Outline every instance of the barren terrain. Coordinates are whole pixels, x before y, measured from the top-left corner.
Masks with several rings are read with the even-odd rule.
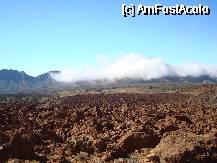
[[[24,95],[16,96],[2,95],[0,103],[0,162],[24,162],[24,160],[28,160],[36,162],[136,162],[171,163],[175,162],[179,163],[190,162],[212,163],[217,162],[217,85],[197,85],[195,86],[184,86],[170,90],[166,88],[160,91],[158,87],[149,87],[145,89],[141,87],[131,88],[121,88],[110,90],[102,90],[98,91],[94,90],[82,92],[61,92],[50,95]]]

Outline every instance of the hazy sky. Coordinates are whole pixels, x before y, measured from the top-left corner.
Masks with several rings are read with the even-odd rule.
[[[36,75],[51,70],[60,70],[66,68],[79,68],[91,66],[93,67],[97,65],[97,58],[104,56],[114,61],[118,56],[129,53],[134,53],[139,54],[145,57],[158,57],[170,64],[177,64],[196,63],[217,65],[217,0],[181,0],[177,1],[165,0],[130,0],[126,1],[116,0],[81,0],[77,1],[73,0],[0,0],[0,68],[23,70],[32,75]],[[211,16],[138,16],[134,18],[126,17],[121,16],[121,4],[153,4],[173,5],[178,2],[188,5],[196,5],[201,4],[209,6],[211,10]]]

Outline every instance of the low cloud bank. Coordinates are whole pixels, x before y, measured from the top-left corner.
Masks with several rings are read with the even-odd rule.
[[[50,73],[51,77],[57,81],[64,82],[74,82],[84,80],[99,80],[104,79],[112,81],[117,79],[126,78],[140,79],[147,80],[160,78],[168,76],[178,76],[182,77],[189,76],[198,77],[202,75],[208,75],[212,77],[217,77],[217,65],[211,65],[191,64],[175,65],[171,65],[165,62],[160,58],[147,58],[143,56],[135,54],[128,54],[117,58],[113,63],[105,62],[108,63],[103,66],[102,65],[97,68],[88,68],[81,71],[73,69],[67,69],[63,70],[59,73]]]

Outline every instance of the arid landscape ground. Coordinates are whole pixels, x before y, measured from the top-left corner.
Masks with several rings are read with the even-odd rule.
[[[217,85],[169,86],[160,85],[156,86],[146,86],[83,90],[58,92],[47,95],[34,94],[30,95],[0,95],[0,162],[48,162],[52,163],[57,162],[121,162],[138,163],[142,162],[157,163],[183,163],[187,162],[210,163],[217,163]]]

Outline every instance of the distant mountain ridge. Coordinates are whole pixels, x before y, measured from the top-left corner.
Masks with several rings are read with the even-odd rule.
[[[35,77],[31,76],[27,74],[23,71],[11,70],[4,69],[0,70],[0,93],[15,93],[20,92],[43,91],[51,90],[61,88],[62,86],[62,84],[57,82],[50,77],[50,73],[54,73],[54,72],[58,73],[58,71],[53,71],[45,73]]]
[[[11,80],[15,81],[30,80],[34,80],[34,77],[31,76],[26,74],[24,71],[20,71],[22,72],[15,70],[11,70],[3,69],[1,70],[0,71],[0,80]]]
[[[170,76],[157,79],[148,80],[136,79],[125,78],[116,80],[112,83],[105,80],[85,81],[79,81],[75,83],[68,83],[58,82],[51,77],[49,73],[58,73],[61,71],[51,71],[40,75],[35,77],[32,76],[27,74],[23,71],[11,70],[6,69],[2,69],[1,71],[0,69],[0,94],[5,93],[31,92],[39,92],[44,91],[44,92],[48,91],[59,90],[65,89],[73,87],[82,87],[93,86],[112,85],[116,86],[127,85],[133,85],[149,83],[193,83],[191,84],[200,83],[217,83],[217,78],[214,78],[207,75],[203,75],[198,77],[189,76],[185,77],[174,76]]]

